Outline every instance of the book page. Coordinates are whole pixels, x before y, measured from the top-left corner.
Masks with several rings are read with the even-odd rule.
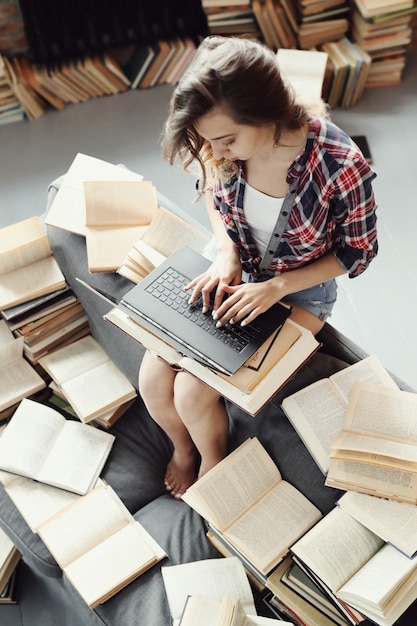
[[[329,377],[343,398],[347,405],[355,382],[361,382],[384,386],[389,388],[398,389],[397,385],[393,379],[375,355],[371,355],[338,372]]]
[[[141,574],[163,557],[162,553],[157,555],[147,542],[146,537],[141,531],[141,525],[134,520],[96,545],[86,553],[70,563],[64,570],[66,575],[85,600],[89,606],[93,607],[107,599]],[[96,510],[96,518],[100,511]]]
[[[71,492],[38,482],[32,479],[13,475],[13,479],[5,482],[5,490],[26,522],[33,532],[37,532],[36,527],[54,515],[80,496]]]
[[[114,441],[115,437],[109,433],[75,421],[68,420],[55,440],[54,445],[38,475],[38,479],[55,486],[65,488],[76,493],[84,494],[92,487],[100,474]]]
[[[339,508],[335,508],[310,530],[296,543],[292,547],[292,552],[325,583],[330,590],[334,593],[362,567],[385,543],[377,536]]]
[[[66,421],[64,417],[54,410],[48,407],[27,399],[23,399],[4,431],[0,439],[0,467],[5,470],[15,472],[36,479],[44,460],[59,432]]]
[[[221,606],[219,601],[202,595],[194,595],[187,598],[183,613],[179,622],[179,626],[207,626],[215,626],[222,623],[219,620]]]
[[[65,279],[54,257],[51,256],[2,275],[0,283],[0,308],[7,308],[25,301],[61,288],[65,287]]]
[[[352,392],[345,418],[345,430],[367,434],[373,434],[394,440],[417,443],[417,394],[410,392],[362,383],[355,383]]]
[[[329,465],[330,446],[335,438],[343,429],[346,406],[340,395],[328,379],[322,379],[285,398],[282,403],[282,408],[323,473],[327,473]]]
[[[45,224],[80,234],[85,236],[86,228],[86,214],[84,194],[84,181],[111,181],[141,181],[144,177],[123,167],[109,163],[94,157],[78,153],[69,168],[47,214]]]
[[[37,527],[38,533],[62,569],[114,533],[131,522],[132,517],[110,487],[100,485],[85,495],[80,497],[68,506],[60,511],[53,517],[44,522]]]
[[[258,439],[253,438],[246,441],[213,468],[189,488],[181,498],[220,530],[223,531],[234,522],[274,486],[281,480],[279,470]]]
[[[350,491],[344,494],[338,503],[341,508],[384,540],[392,544],[398,549],[411,558],[417,553],[417,507],[410,504],[373,496],[367,494]]]
[[[51,252],[48,238],[43,228],[39,217],[35,216],[0,229],[0,274],[5,274],[49,256]]]
[[[41,364],[59,385],[90,370],[107,361],[109,358],[107,354],[97,341],[90,335],[55,351],[40,359]]]
[[[113,272],[117,270],[125,258],[128,251],[134,243],[143,233],[146,227],[142,226],[99,227],[94,227],[88,226],[86,229],[86,243],[88,263],[88,268],[90,272],[101,272],[99,271]]]
[[[224,532],[225,537],[259,569],[264,573],[268,573],[285,555],[292,544],[322,517],[321,512],[299,491],[289,483],[282,480],[277,486],[252,507]]]
[[[46,387],[45,381],[27,361],[22,356],[18,360],[10,361],[7,366],[0,364],[1,373],[0,374],[0,412],[12,405]]]
[[[227,594],[240,599],[246,613],[256,614],[252,591],[242,563],[236,556],[227,558],[209,559],[161,568],[161,570],[170,609],[173,619],[179,619],[188,596],[204,595],[219,601]]]
[[[184,245],[186,245],[200,253],[210,239],[209,235],[196,228],[178,216],[162,207],[161,206],[142,238],[144,242],[166,257],[170,256],[173,252]]]
[[[150,223],[158,210],[156,198],[156,191],[151,181],[115,181],[111,180],[99,181],[84,181],[84,191],[86,211],[86,226],[101,226],[116,227],[116,232],[120,226],[144,226]]]
[[[89,421],[106,410],[113,408],[133,398],[138,394],[127,378],[117,367],[112,361],[108,361],[99,365],[93,369],[85,372],[80,376],[71,380],[68,380],[62,384],[62,389],[71,404],[82,421]]]
[[[353,461],[345,461],[335,459],[331,461],[325,484],[329,486],[363,492],[370,494],[406,502],[413,504],[417,504],[417,474],[413,472],[405,471]]]
[[[365,614],[387,616],[410,588],[416,584],[416,573],[417,563],[416,559],[410,559],[390,545],[386,544],[366,563],[362,567],[338,592],[338,597],[350,603],[359,610],[363,610]],[[402,607],[400,611],[392,616],[392,624],[398,618],[406,607]]]
[[[332,444],[332,457],[336,458],[340,458],[340,452],[344,454],[344,458],[357,458],[361,461],[379,464],[378,457],[382,457],[380,464],[390,466],[389,458],[393,459],[393,465],[395,459],[406,465],[417,463],[417,446],[413,443],[409,444],[403,441],[394,441],[375,436],[369,436],[343,431],[335,440]],[[405,469],[413,469],[411,465]],[[349,456],[350,452],[354,456]]]

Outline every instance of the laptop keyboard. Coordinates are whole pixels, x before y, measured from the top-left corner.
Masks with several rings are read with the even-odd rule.
[[[190,296],[189,292],[184,291],[184,287],[190,282],[190,279],[182,275],[172,268],[169,268],[145,289],[146,291],[182,316],[186,317],[212,335],[231,347],[239,353],[248,345],[252,338],[258,334],[260,330],[260,326],[256,323],[256,320],[247,326],[243,327],[239,325],[227,325],[217,328],[216,322],[213,318],[210,310],[204,314],[202,310],[202,299],[200,295],[192,305],[188,304]]]

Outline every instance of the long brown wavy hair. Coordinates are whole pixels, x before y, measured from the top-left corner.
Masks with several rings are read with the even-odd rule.
[[[200,189],[204,190],[214,180],[219,177],[228,181],[235,171],[236,164],[225,160],[216,161],[209,143],[196,132],[195,122],[215,107],[219,107],[238,124],[260,127],[272,124],[275,128],[275,143],[278,144],[282,130],[297,130],[307,123],[308,115],[306,108],[296,102],[294,92],[281,76],[274,53],[266,46],[248,39],[233,37],[209,36],[201,43],[192,62],[175,89],[170,102],[169,114],[164,127],[162,142],[162,154],[171,165],[179,157],[182,161],[185,170],[189,171],[191,164],[197,165],[201,179]]]

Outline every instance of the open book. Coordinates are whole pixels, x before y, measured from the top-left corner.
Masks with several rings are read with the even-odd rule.
[[[340,508],[335,508],[293,545],[291,549],[296,559],[327,591],[356,609],[381,626],[391,626],[417,597],[417,559],[410,559],[395,548],[384,541]]]
[[[45,388],[46,384],[44,380],[28,362],[23,358],[23,347],[24,341],[23,337],[15,338],[4,320],[0,320],[0,412],[16,404],[21,400]]]
[[[43,229],[40,219],[36,216],[0,229],[0,309],[5,309],[56,290],[65,287],[65,279],[55,259],[52,254],[48,238]]]
[[[160,264],[164,260],[180,247],[186,245],[201,253],[210,239],[209,235],[161,206],[154,216],[151,222],[142,235],[135,241],[118,268],[119,273],[133,282],[137,283]]]
[[[221,601],[222,597],[227,594],[239,599],[244,609],[245,613],[256,614],[256,610],[252,591],[243,566],[239,559],[235,557],[229,558],[207,559],[161,568],[162,576],[174,626],[178,624],[188,597],[195,596],[205,596],[217,601]],[[200,622],[194,622],[194,626]]]
[[[357,382],[353,387],[345,417],[343,432],[332,442],[331,461],[326,480],[327,485],[350,490],[363,492],[416,504],[417,500],[417,432],[415,425],[417,410],[417,394],[410,392],[378,386],[367,383]]]
[[[382,498],[363,493],[348,491],[338,500],[338,505],[358,521],[380,537],[411,558],[417,556],[417,509],[415,505]]]
[[[156,190],[150,181],[84,181],[84,188],[86,215],[86,245],[89,272],[109,272],[116,271],[123,261],[128,251],[136,240],[141,236],[154,217],[157,211]]]
[[[221,601],[202,595],[196,596],[189,596],[178,626],[221,626],[273,626],[276,622],[275,618],[270,618],[254,615],[246,615],[239,599],[229,595],[224,595]],[[290,626],[290,622],[281,622],[279,623]]]
[[[84,496],[77,499],[57,514],[38,526],[37,530],[39,535],[56,560],[63,571],[88,605],[93,608],[108,599],[167,555],[164,551],[139,522],[135,520],[112,489],[105,485],[99,485]]]
[[[170,345],[146,329],[120,309],[116,307],[108,312],[104,317],[108,321],[139,342],[145,347],[155,352],[163,359],[171,365],[175,364],[194,375],[214,389],[220,394],[250,414],[255,416],[270,399],[318,349],[320,345],[311,332],[288,319],[285,321],[283,329],[287,326],[293,327],[295,334],[299,334],[298,340],[292,341],[284,353],[280,352],[282,345],[279,339],[282,330],[278,335],[276,344],[270,356],[258,370],[254,369],[243,373],[239,370],[234,375],[224,378],[215,371],[203,365],[197,361],[180,353]],[[287,342],[289,334],[294,338],[293,331],[289,333],[285,332],[283,338]],[[275,354],[277,361],[271,366],[270,360]]]
[[[74,420],[67,420],[54,409],[28,399],[23,399],[5,428],[0,439],[0,468],[6,471],[29,477],[48,484],[81,494],[85,493],[94,486],[107,458],[114,441],[113,435]]]
[[[39,360],[40,364],[48,373],[60,388],[82,422],[88,422],[123,404],[136,397],[137,393],[133,386],[126,377],[118,368],[100,345],[92,336],[90,335],[48,354]]]
[[[304,495],[288,482],[283,480],[277,467],[257,438],[251,438],[241,445],[190,487],[181,498],[209,522],[210,527],[219,533],[235,552],[241,554],[257,569],[264,574],[269,573],[286,555],[290,546],[316,522],[321,518],[321,513]]]
[[[59,228],[82,235],[86,236],[86,211],[84,191],[84,181],[141,181],[144,177],[123,167],[109,163],[100,159],[80,153],[78,153],[74,159],[63,179],[59,189],[48,211],[45,222],[47,225]]]
[[[353,385],[357,381],[367,382],[393,388],[398,387],[376,356],[372,355],[337,372],[328,378],[322,379],[285,398],[282,403],[282,408],[306,446],[312,456],[323,473],[327,473],[330,462],[330,448],[333,441],[343,428],[346,410]]]

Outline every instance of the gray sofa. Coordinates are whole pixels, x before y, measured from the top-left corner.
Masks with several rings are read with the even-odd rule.
[[[132,513],[151,533],[168,554],[163,566],[219,556],[206,538],[204,521],[183,502],[175,500],[166,494],[163,482],[164,472],[171,453],[170,441],[153,421],[139,397],[122,418],[111,428],[116,440],[102,475],[109,482]],[[341,492],[324,486],[324,478],[280,408],[283,397],[366,356],[362,350],[327,323],[319,336],[323,346],[256,417],[252,417],[227,402],[227,407],[230,419],[229,448],[233,449],[248,437],[257,436],[276,462],[284,478],[290,481],[325,513],[332,509]],[[21,550],[26,566],[34,570],[41,579],[48,594],[60,599],[66,614],[66,624],[73,626],[106,624],[110,626],[165,626],[170,624],[170,615],[159,566],[153,568],[95,610],[88,608],[62,573],[56,562],[38,537],[32,533],[0,485],[0,525]],[[49,227],[48,233],[54,254],[69,284],[83,304],[88,315],[92,333],[137,388],[138,369],[143,352],[142,346],[102,319],[110,306],[75,281],[76,276],[84,279],[119,299],[133,284],[115,274],[88,274],[84,237]],[[175,212],[180,212],[165,198],[159,197],[159,203]],[[48,196],[50,203],[58,184],[51,185]],[[401,388],[408,387],[397,379]]]

